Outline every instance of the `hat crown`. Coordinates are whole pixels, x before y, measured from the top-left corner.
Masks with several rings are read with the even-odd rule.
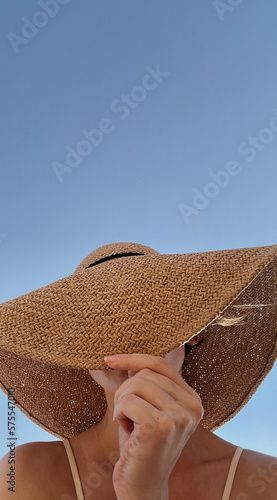
[[[126,256],[137,255],[145,255],[158,254],[160,253],[148,246],[139,243],[129,242],[115,242],[99,247],[95,250],[86,256],[80,263],[74,272],[77,273],[86,268],[99,264],[105,260],[108,260],[113,258]]]

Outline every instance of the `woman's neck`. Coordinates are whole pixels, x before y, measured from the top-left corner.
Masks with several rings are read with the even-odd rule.
[[[118,427],[118,423],[112,420],[113,409],[113,405],[108,405],[106,413],[102,421],[86,431],[78,435],[71,439],[74,447],[74,452],[77,453],[79,461],[85,467],[91,463],[106,463],[113,466],[119,458]],[[185,445],[181,454],[176,464],[176,469],[181,468],[192,469],[202,464],[227,458],[233,453],[236,446],[228,442],[202,427],[200,423]]]

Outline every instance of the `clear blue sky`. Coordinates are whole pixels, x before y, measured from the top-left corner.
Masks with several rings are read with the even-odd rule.
[[[0,24],[1,73],[0,152],[1,171],[0,194],[0,302],[8,300],[70,274],[85,255],[98,246],[115,241],[138,241],[167,253],[189,252],[272,244],[277,242],[277,209],[276,182],[277,135],[276,2],[242,1],[235,7],[223,2],[185,0],[131,2],[58,0],[50,1],[13,0],[2,5]],[[219,430],[218,434],[235,443],[277,456],[276,420],[277,404],[276,397],[277,365],[242,412]],[[29,421],[17,411],[18,442],[56,439]],[[1,454],[5,453],[6,397],[0,393]]]

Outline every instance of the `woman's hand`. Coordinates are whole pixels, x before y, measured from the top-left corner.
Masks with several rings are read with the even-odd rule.
[[[114,415],[119,425],[119,439],[120,457],[115,465],[113,473],[113,482],[116,493],[127,491],[130,499],[133,493],[135,498],[146,499],[149,492],[149,498],[158,498],[161,491],[160,499],[167,498],[167,488],[170,475],[185,445],[203,417],[204,412],[199,395],[183,380],[182,376],[161,357],[143,354],[121,354],[118,359],[106,362],[111,368],[128,371],[130,377],[123,382],[114,394]],[[124,499],[124,494],[117,497]]]

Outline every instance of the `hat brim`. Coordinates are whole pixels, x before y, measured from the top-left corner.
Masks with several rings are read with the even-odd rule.
[[[277,245],[271,246],[188,254],[153,255],[135,256],[103,263],[79,272],[0,306],[0,374],[1,388],[6,392],[14,387],[17,404],[31,419],[56,436],[70,437],[89,428],[103,418],[106,407],[104,392],[88,373],[87,369],[105,369],[104,355],[119,352],[140,352],[163,356],[167,352],[182,344],[201,331],[205,333],[203,342],[193,347],[183,364],[183,377],[201,396],[205,413],[201,424],[212,431],[233,416],[252,395],[272,366],[276,358]],[[216,324],[219,314],[242,316],[242,305],[247,314],[243,324],[225,327]]]

